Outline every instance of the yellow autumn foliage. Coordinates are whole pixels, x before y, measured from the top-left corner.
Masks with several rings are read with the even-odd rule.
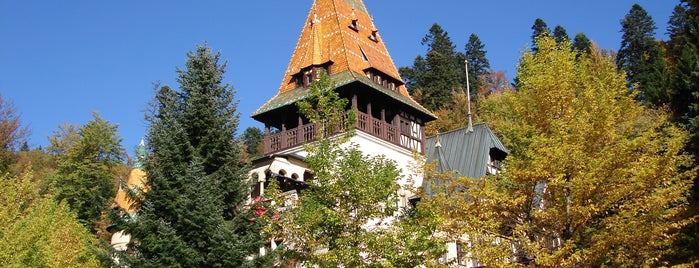
[[[687,133],[671,123],[665,110],[649,110],[636,101],[626,85],[625,75],[617,71],[612,58],[598,51],[586,56],[571,51],[569,42],[556,43],[552,37],[542,36],[537,42],[538,52],[526,52],[520,61],[518,73],[519,86],[517,90],[494,94],[480,104],[479,115],[493,128],[510,152],[503,164],[504,169],[498,177],[456,179],[432,201],[447,204],[444,214],[450,221],[449,232],[455,236],[469,235],[468,249],[480,262],[489,266],[513,266],[531,262],[541,267],[631,267],[663,265],[660,258],[669,252],[679,229],[691,220],[680,218],[687,205],[687,193],[692,181],[687,170],[691,158],[681,151],[688,137]]]

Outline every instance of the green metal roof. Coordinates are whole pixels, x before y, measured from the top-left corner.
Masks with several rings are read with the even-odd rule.
[[[427,162],[437,161],[436,169],[440,172],[455,171],[459,175],[471,178],[479,178],[485,176],[489,155],[494,159],[501,160],[509,153],[502,143],[492,131],[485,122],[480,124],[473,125],[473,132],[469,131],[466,127],[439,134],[434,136],[428,137],[426,143],[428,154]],[[423,187],[428,194],[432,194],[430,183],[435,183],[440,184],[440,182],[430,180],[427,178],[423,180]]]

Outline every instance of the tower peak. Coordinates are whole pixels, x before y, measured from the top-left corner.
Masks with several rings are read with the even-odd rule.
[[[322,68],[338,86],[358,81],[378,90],[389,97],[414,108],[427,117],[436,118],[429,111],[412,99],[375,25],[362,0],[313,0],[311,8],[304,23],[297,43],[286,70],[277,94],[251,115],[258,120],[266,113],[283,106],[289,105],[305,97],[305,89],[314,79]]]

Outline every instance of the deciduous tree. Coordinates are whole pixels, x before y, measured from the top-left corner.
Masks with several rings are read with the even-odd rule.
[[[13,163],[15,151],[26,141],[26,137],[29,133],[27,128],[22,125],[20,116],[13,103],[0,97],[0,172],[7,172],[9,165]]]
[[[467,234],[472,240],[468,250],[488,266],[513,265],[512,259],[545,267],[610,266],[659,266],[663,255],[669,253],[678,229],[690,221],[679,217],[686,208],[687,196],[691,181],[686,170],[691,158],[682,152],[687,133],[669,122],[668,113],[643,107],[627,89],[624,73],[618,73],[611,57],[595,51],[588,57],[578,57],[568,42],[558,43],[551,37],[542,36],[537,42],[538,52],[524,53],[518,73],[520,88],[493,96],[483,103],[480,114],[493,128],[510,151],[503,172],[496,178],[460,178],[454,181],[437,200],[445,210],[451,232],[455,235]]]
[[[52,197],[40,194],[38,182],[34,180],[30,171],[17,176],[10,176],[6,174],[0,176],[0,266],[5,267],[102,267],[98,255],[99,246],[97,240],[91,235],[89,230],[79,223],[76,216],[65,202],[56,202]]]
[[[279,250],[283,260],[311,267],[415,267],[425,264],[433,263],[444,250],[444,244],[434,236],[438,221],[429,212],[428,208],[415,210],[408,215],[397,205],[400,175],[395,162],[384,157],[366,155],[355,145],[339,146],[352,136],[353,119],[343,120],[347,100],[339,98],[328,78],[323,75],[320,80],[312,84],[310,88],[312,97],[298,104],[300,111],[319,127],[317,134],[319,140],[305,147],[309,154],[306,159],[315,176],[308,182],[308,188],[302,190],[298,202],[289,207],[273,209],[282,215],[275,220],[273,216],[267,220],[272,223],[268,230],[271,236],[285,239]],[[271,194],[277,205],[290,202],[278,195]],[[345,132],[339,139],[330,133],[341,128]]]
[[[64,147],[59,150],[62,154],[58,155],[58,169],[54,180],[56,184],[57,200],[65,200],[70,207],[76,212],[79,220],[90,229],[102,217],[102,213],[106,211],[111,204],[116,193],[116,183],[118,182],[117,167],[123,164],[125,151],[121,144],[121,138],[118,133],[117,126],[102,119],[97,113],[93,113],[93,119],[77,129],[76,136],[67,135],[68,142],[57,137],[51,140],[58,143],[53,145],[49,148]]]

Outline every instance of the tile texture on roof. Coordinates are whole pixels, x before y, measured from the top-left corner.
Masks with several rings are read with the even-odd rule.
[[[351,79],[358,80],[367,77],[363,72],[371,67],[401,82],[396,89],[397,93],[389,96],[400,95],[400,101],[428,114],[433,115],[411,98],[379,34],[375,33],[376,41],[369,38],[374,32],[378,32],[362,0],[315,0],[305,22],[281,84],[277,95],[252,114],[254,116],[288,104],[303,97],[305,89],[299,87],[294,78],[303,69],[313,66],[318,66],[331,62],[330,76],[349,74]],[[354,29],[350,26],[355,19],[357,24]]]

